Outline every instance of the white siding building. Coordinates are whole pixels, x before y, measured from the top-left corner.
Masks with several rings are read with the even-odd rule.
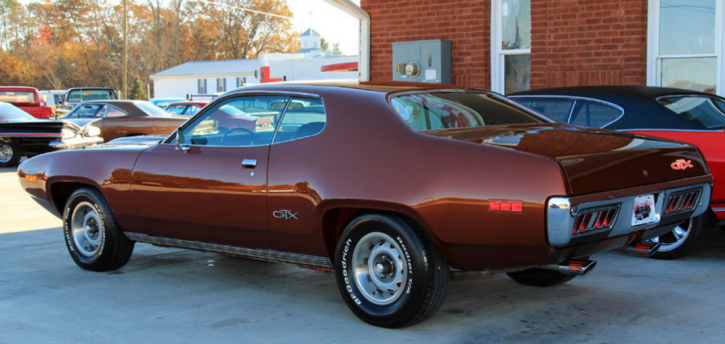
[[[178,97],[185,98],[189,95],[209,95],[221,92],[225,92],[247,84],[259,84],[258,73],[260,66],[260,59],[247,59],[245,60],[207,61],[200,61],[188,62],[154,74],[150,76],[154,86],[153,98]]]

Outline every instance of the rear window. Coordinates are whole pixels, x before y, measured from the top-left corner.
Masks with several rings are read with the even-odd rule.
[[[150,102],[144,101],[139,101],[141,102],[136,102],[135,105],[140,109],[149,115],[163,115],[168,114],[166,111]]]
[[[709,129],[720,129],[725,128],[725,114],[722,109],[725,109],[725,102],[716,98],[693,96],[683,96],[679,97],[668,97],[658,99],[658,102],[670,110],[691,122],[698,124]]]
[[[35,95],[35,92],[29,91],[0,91],[0,101],[12,103],[39,103]]]
[[[470,128],[501,125],[537,123],[544,123],[546,120],[511,104],[504,98],[493,94],[483,93],[451,92],[438,92],[434,93],[406,94],[391,98],[391,104],[396,112],[412,128],[417,131],[437,130],[455,128]]]
[[[103,90],[77,90],[75,91],[71,91],[67,96],[67,101],[72,102],[78,102],[90,100],[104,100],[115,99],[111,91]]]

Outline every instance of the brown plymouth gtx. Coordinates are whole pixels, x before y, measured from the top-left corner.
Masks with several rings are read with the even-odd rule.
[[[399,327],[419,322],[433,315],[443,302],[450,273],[507,273],[516,281],[527,285],[546,286],[563,283],[593,268],[592,254],[629,245],[633,250],[651,254],[658,247],[631,243],[669,232],[682,221],[707,210],[712,181],[702,156],[695,147],[678,142],[555,123],[488,91],[401,84],[270,84],[243,88],[221,96],[179,128],[176,134],[154,144],[127,144],[45,154],[23,162],[18,171],[22,186],[42,205],[63,219],[66,244],[72,258],[83,269],[98,271],[118,270],[128,262],[136,242],[201,250],[270,261],[286,262],[335,272],[342,297],[357,316],[374,326]]]
[[[88,132],[101,136],[107,142],[120,137],[147,135],[167,135],[171,133],[189,118],[185,116],[172,115],[148,101],[132,100],[93,100],[81,102],[62,118],[83,127]]]

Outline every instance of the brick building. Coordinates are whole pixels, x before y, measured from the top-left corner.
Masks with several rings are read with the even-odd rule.
[[[451,79],[454,84],[491,89],[504,93],[521,89],[584,85],[612,85],[616,84],[670,86],[725,93],[723,67],[723,0],[419,0],[415,1],[361,0],[361,8],[370,15],[370,81],[392,80],[392,43],[417,40],[446,39],[451,41]]]

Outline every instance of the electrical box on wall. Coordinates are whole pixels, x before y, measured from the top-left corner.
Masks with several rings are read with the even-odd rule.
[[[422,41],[396,42],[392,43],[393,51],[393,75],[392,80],[400,81],[434,83],[451,84],[451,40],[425,40]]]

